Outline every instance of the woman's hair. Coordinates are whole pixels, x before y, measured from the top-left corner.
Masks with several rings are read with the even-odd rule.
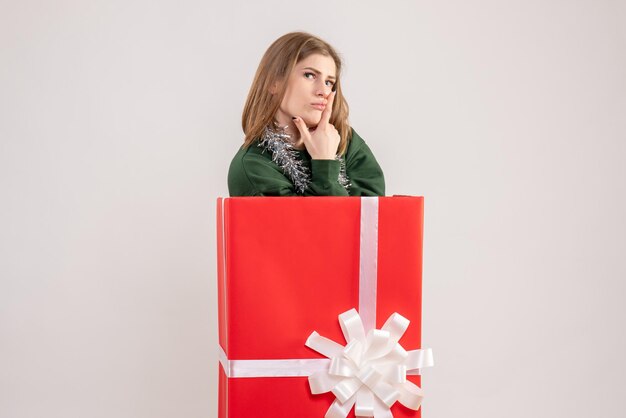
[[[305,32],[291,32],[282,36],[272,43],[263,56],[257,70],[244,107],[242,118],[242,127],[245,134],[244,147],[248,146],[256,139],[261,137],[265,127],[273,121],[274,116],[278,110],[285,94],[289,78],[296,64],[302,60],[313,54],[320,54],[331,57],[334,61],[336,66],[336,95],[333,102],[332,111],[329,122],[337,129],[341,138],[338,149],[339,155],[343,155],[347,147],[347,142],[351,135],[351,130],[348,120],[349,107],[342,94],[340,79],[342,63],[340,57],[333,47],[318,37]],[[270,90],[275,84],[280,86],[275,95],[271,94]]]

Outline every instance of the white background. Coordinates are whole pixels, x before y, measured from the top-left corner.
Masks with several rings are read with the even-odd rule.
[[[227,195],[227,166],[242,141],[241,111],[260,57],[273,40],[291,30],[306,30],[320,36],[338,49],[346,63],[343,83],[354,127],[370,146],[385,172],[388,194],[425,195],[423,343],[434,348],[436,367],[424,372],[424,417],[622,417],[626,378],[625,298],[626,200],[626,5],[624,1],[566,0],[266,2],[0,0],[0,418],[49,417],[214,417],[216,413],[217,340],[215,198]]]

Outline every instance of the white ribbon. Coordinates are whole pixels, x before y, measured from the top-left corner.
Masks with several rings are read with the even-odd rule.
[[[337,397],[326,413],[325,418],[345,418],[354,406],[356,417],[394,418],[390,408],[396,401],[414,410],[419,410],[423,396],[421,388],[406,379],[406,375],[420,375],[420,368],[434,366],[431,349],[406,351],[398,342],[409,325],[409,320],[396,313],[392,314],[380,330],[375,329],[376,318],[377,267],[378,209],[378,197],[361,197],[360,269],[359,286],[359,310],[363,319],[354,308],[339,315],[339,321],[347,344],[343,346],[313,332],[304,344],[328,358],[326,359],[233,360],[229,360],[221,346],[219,355],[221,364],[227,377],[277,377],[308,376],[312,394],[331,392]],[[224,198],[222,204],[222,224],[224,224]]]
[[[337,397],[326,413],[325,418],[345,418],[354,405],[356,416],[381,418],[394,417],[389,408],[397,401],[412,410],[418,410],[424,397],[420,387],[407,380],[406,376],[408,371],[419,372],[420,368],[433,366],[432,349],[406,351],[398,342],[408,327],[410,321],[397,313],[392,314],[380,330],[372,329],[366,335],[361,317],[354,308],[338,316],[343,334],[347,344],[343,346],[314,332],[308,338],[305,345],[330,359],[330,364],[327,369],[316,372],[308,377],[312,394],[331,392]]]
[[[223,349],[219,346],[219,360],[227,377],[306,377],[318,371],[326,370],[330,364],[330,360],[326,359],[280,359],[271,360],[267,359],[263,360],[229,360],[226,355]]]
[[[375,328],[376,324],[377,277],[378,243],[378,197],[361,197],[361,203],[360,226],[360,260],[359,283],[359,304],[358,309],[364,325],[365,331]]]

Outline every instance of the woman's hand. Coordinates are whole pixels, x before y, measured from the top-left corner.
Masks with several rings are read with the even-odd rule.
[[[310,131],[303,119],[297,116],[293,120],[300,133],[301,137],[299,142],[303,142],[312,159],[320,160],[321,159],[335,159],[340,141],[340,136],[337,130],[329,121],[332,111],[332,106],[336,92],[331,92],[328,97],[328,102],[322,113],[320,122],[314,130]]]

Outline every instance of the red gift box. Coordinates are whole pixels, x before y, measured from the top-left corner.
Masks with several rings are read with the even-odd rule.
[[[355,307],[361,315],[366,330],[382,328],[388,318],[397,311],[411,322],[399,341],[404,348],[421,352],[421,308],[423,213],[423,197],[394,196],[390,197],[251,197],[217,198],[218,256],[218,304],[220,357],[219,418],[282,417],[324,417],[333,402],[338,402],[334,393],[312,394],[308,379],[314,370],[327,369],[331,361],[304,344],[313,331],[342,345],[347,344],[337,316]],[[389,412],[395,417],[421,417],[421,409],[415,411],[395,401]],[[419,386],[421,382],[418,372],[405,376],[407,380]],[[348,416],[355,417],[354,407]],[[422,367],[430,365],[427,359]]]

